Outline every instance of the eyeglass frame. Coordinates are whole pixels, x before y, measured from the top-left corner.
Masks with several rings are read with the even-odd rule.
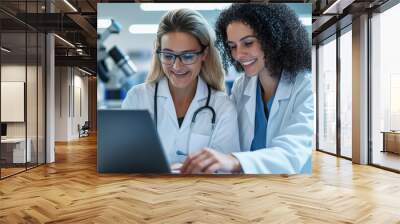
[[[194,52],[186,52],[178,54],[168,51],[162,51],[159,49],[156,50],[156,52],[161,63],[168,66],[171,66],[175,64],[177,57],[181,62],[182,64],[187,65],[191,65],[196,63],[198,59],[197,57],[196,60],[193,63],[189,64],[185,64],[182,60],[181,56],[187,54],[194,54],[198,57],[200,55],[204,53],[204,50],[208,47],[206,46],[202,46],[202,49],[200,51]],[[170,54],[174,56],[174,59],[172,63],[171,64],[167,64],[163,63],[161,59],[160,58],[160,54],[162,53],[166,53]]]

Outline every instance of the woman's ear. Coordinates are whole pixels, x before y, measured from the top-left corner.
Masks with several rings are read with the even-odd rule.
[[[202,61],[203,61],[207,58],[209,51],[209,47],[207,46],[204,50],[202,56]]]

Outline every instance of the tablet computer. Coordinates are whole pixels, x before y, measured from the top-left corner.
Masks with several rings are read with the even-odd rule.
[[[97,156],[97,169],[99,173],[171,173],[171,171],[168,160],[164,151],[152,118],[147,110],[132,110],[110,109],[98,110]]]

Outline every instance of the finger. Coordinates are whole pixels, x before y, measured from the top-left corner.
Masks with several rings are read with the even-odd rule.
[[[199,169],[199,163],[209,158],[210,157],[209,153],[205,152],[206,153],[199,154],[196,158],[192,158],[187,167],[186,170],[187,173],[193,173],[194,168],[195,169]]]
[[[189,162],[190,162],[191,156],[190,158],[189,154],[183,163],[180,169],[180,172],[183,173],[184,173],[186,169]]]
[[[192,168],[191,173],[203,173],[203,170],[216,162],[215,158],[211,156],[211,157],[209,156],[202,160],[196,161],[193,162],[193,170]]]
[[[208,154],[206,153],[201,153],[201,154],[196,157],[197,158],[192,158],[188,164],[186,168],[186,173],[193,173],[193,170],[197,167],[199,162],[204,160],[208,158]]]
[[[220,164],[217,162],[211,164],[203,170],[204,173],[209,174],[213,174],[220,169]]]
[[[217,155],[213,152],[216,152],[212,149],[208,148],[204,147],[206,148],[203,148],[201,153],[199,154],[194,158],[193,157],[186,171],[189,173],[199,173],[203,172],[204,169],[217,160]]]
[[[205,152],[203,148],[202,150],[198,151],[193,154],[187,156],[187,157],[181,168],[181,172],[184,173],[186,173],[187,169],[189,165],[190,163],[191,165],[192,160],[196,159],[199,156],[205,153],[206,153],[206,150]]]
[[[180,170],[181,170],[181,173],[186,173],[188,166],[190,165],[193,158],[193,157],[189,155],[184,162]]]

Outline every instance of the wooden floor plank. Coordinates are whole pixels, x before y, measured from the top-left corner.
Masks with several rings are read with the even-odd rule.
[[[96,173],[96,139],[94,136],[67,143],[56,144],[56,163],[42,166],[0,181],[0,223],[251,223],[400,223],[400,175],[373,167],[352,164],[350,161],[341,159],[319,152],[313,154],[313,173],[310,177],[305,175],[289,176],[271,175],[199,176],[160,176],[100,174]]]

